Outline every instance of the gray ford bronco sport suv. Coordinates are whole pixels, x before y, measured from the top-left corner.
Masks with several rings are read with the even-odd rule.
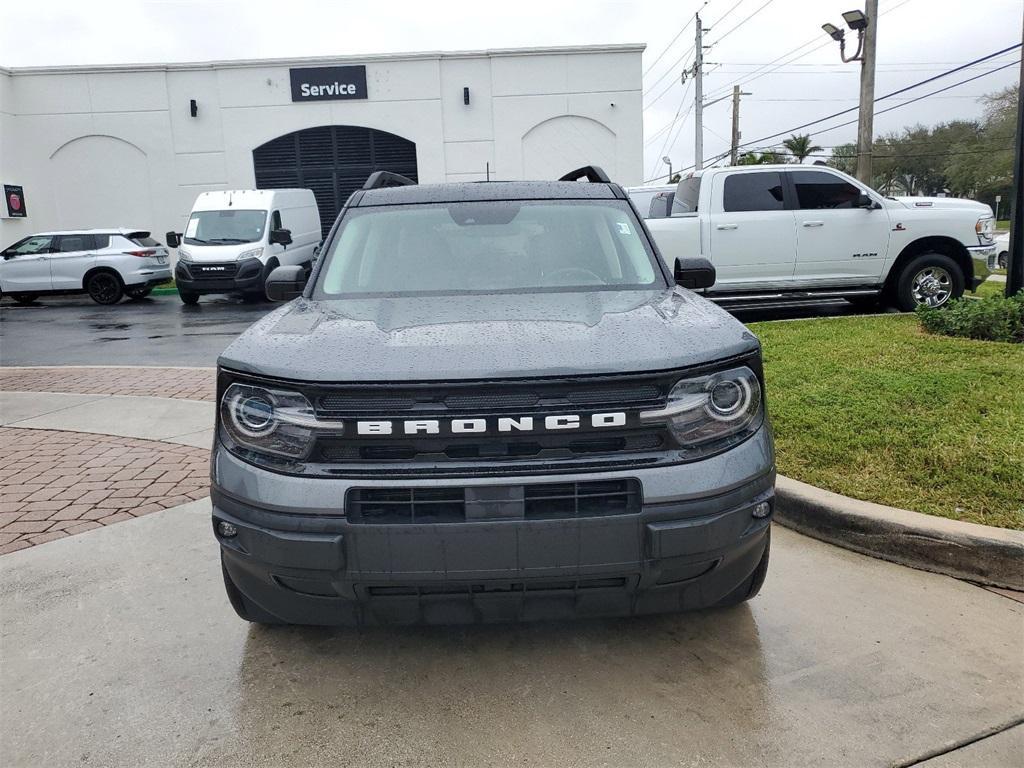
[[[766,576],[774,495],[774,458],[758,339],[723,310],[685,289],[713,284],[714,268],[701,258],[679,260],[670,272],[624,190],[590,165],[553,182],[498,182],[419,185],[394,174],[378,171],[346,203],[308,280],[302,267],[280,266],[268,278],[268,296],[294,300],[262,319],[233,342],[219,359],[217,435],[212,460],[213,521],[229,600],[242,619],[268,624],[446,623],[639,614],[732,605],[754,597]]]

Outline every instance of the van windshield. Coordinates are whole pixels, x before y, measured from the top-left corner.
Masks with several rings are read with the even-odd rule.
[[[579,291],[645,289],[668,285],[629,205],[619,200],[597,201],[561,201],[498,201],[410,205],[348,209],[329,249],[314,292],[316,298],[510,292]]]
[[[193,245],[222,244],[237,244],[257,242],[262,240],[267,220],[267,210],[242,210],[228,209],[217,211],[196,211],[192,213],[184,233],[184,243]]]

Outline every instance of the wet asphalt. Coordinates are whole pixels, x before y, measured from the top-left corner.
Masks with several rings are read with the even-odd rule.
[[[108,306],[96,305],[87,296],[45,297],[24,308],[6,299],[0,305],[0,365],[15,366],[50,365],[87,365],[214,366],[218,356],[236,336],[278,305],[267,302],[254,302],[226,295],[203,297],[197,306],[184,306],[176,295],[165,295]],[[733,312],[743,322],[852,315],[879,311],[860,309],[840,300],[814,304],[764,306]]]

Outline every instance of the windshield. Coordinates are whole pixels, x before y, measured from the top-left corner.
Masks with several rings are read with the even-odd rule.
[[[413,205],[348,210],[328,253],[314,292],[315,298],[370,295],[396,295],[639,289],[667,285],[629,207],[624,201],[570,201],[499,201]]]
[[[185,244],[237,244],[262,241],[268,213],[264,210],[240,210],[228,209],[219,211],[197,211],[192,213],[185,230],[184,239]]]

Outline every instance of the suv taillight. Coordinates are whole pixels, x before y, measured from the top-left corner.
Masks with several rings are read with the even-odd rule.
[[[146,249],[144,250],[125,251],[125,255],[130,255],[138,257],[150,257],[156,255],[156,249]]]

